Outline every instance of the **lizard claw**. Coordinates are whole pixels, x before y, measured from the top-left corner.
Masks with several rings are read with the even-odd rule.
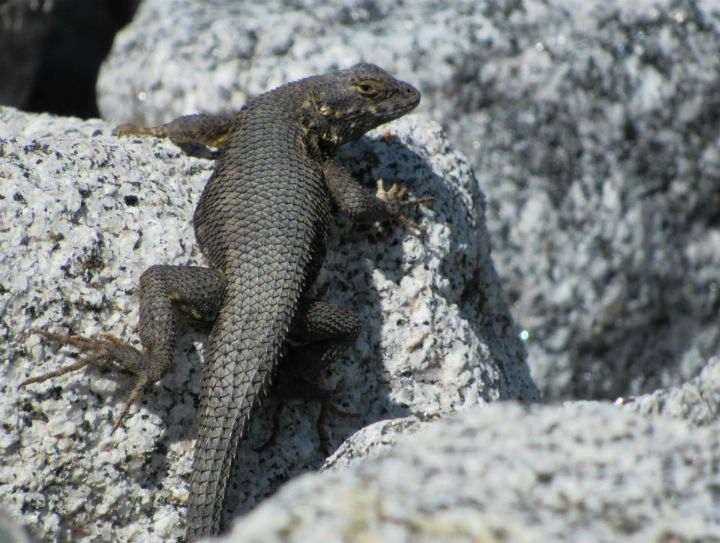
[[[137,399],[144,388],[149,384],[150,380],[141,368],[146,357],[145,353],[109,334],[102,334],[100,339],[92,339],[79,336],[67,336],[39,330],[33,330],[32,333],[60,344],[73,346],[86,355],[73,363],[63,366],[53,371],[26,379],[18,385],[18,389],[23,388],[29,384],[41,382],[78,370],[92,363],[115,360],[123,367],[138,375],[138,381],[112,427],[111,434],[118,428],[133,402]]]
[[[418,231],[423,235],[428,231],[425,228],[413,221],[405,217],[402,213],[404,208],[415,207],[421,204],[434,201],[435,197],[427,197],[415,199],[403,199],[408,190],[406,186],[401,188],[395,183],[389,190],[385,190],[383,179],[378,179],[376,197],[381,200],[386,204],[391,215],[403,224]]]

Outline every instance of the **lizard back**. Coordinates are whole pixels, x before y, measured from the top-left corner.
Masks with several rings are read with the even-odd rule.
[[[225,274],[228,284],[225,300],[208,340],[203,376],[198,429],[188,513],[188,535],[196,536],[218,532],[227,481],[238,440],[244,431],[253,408],[267,388],[282,356],[285,342],[302,294],[314,279],[322,263],[330,218],[330,201],[319,164],[307,155],[301,126],[297,118],[297,90],[286,86],[250,101],[221,155],[215,171],[203,192],[194,217],[197,240],[210,265]]]

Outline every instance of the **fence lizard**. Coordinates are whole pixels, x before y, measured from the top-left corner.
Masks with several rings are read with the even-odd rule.
[[[376,65],[362,63],[350,68],[289,83],[252,99],[238,112],[231,115],[188,115],[154,128],[120,124],[114,134],[167,137],[176,144],[195,142],[219,148],[217,164],[201,196],[193,217],[196,239],[210,267],[152,266],[142,274],[139,283],[140,311],[139,333],[143,351],[107,334],[97,339],[37,332],[49,339],[78,348],[85,355],[73,364],[23,382],[20,387],[67,373],[99,360],[112,360],[138,376],[138,381],[112,427],[114,432],[142,390],[162,378],[172,366],[176,313],[212,324],[202,371],[200,405],[187,511],[187,540],[220,532],[223,503],[234,454],[252,413],[266,391],[290,345],[308,351],[325,364],[354,342],[361,325],[354,313],[330,304],[308,299],[305,294],[320,269],[324,257],[331,216],[331,200],[357,221],[397,220],[423,231],[419,226],[403,216],[401,211],[434,198],[405,199],[406,190],[393,185],[387,192],[380,180],[376,196],[366,192],[334,157],[337,147],[361,136],[370,129],[408,113],[420,102],[420,93],[410,84],[397,80]]]

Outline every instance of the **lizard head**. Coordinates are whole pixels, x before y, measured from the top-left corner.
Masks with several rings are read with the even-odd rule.
[[[380,125],[402,116],[416,107],[420,101],[420,92],[410,84],[396,79],[386,71],[375,65],[367,63],[360,63],[348,69],[314,77],[311,104],[306,104],[314,110],[315,116],[322,118],[324,130],[320,137],[326,144],[339,145],[358,138],[368,131]]]

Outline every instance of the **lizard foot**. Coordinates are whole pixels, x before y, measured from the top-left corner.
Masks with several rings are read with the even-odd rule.
[[[150,381],[148,377],[142,368],[147,364],[146,354],[127,343],[109,334],[102,334],[101,339],[91,339],[80,336],[68,336],[37,330],[32,332],[59,344],[73,346],[86,355],[76,362],[47,373],[26,379],[18,385],[18,389],[33,383],[42,382],[80,369],[92,363],[114,360],[122,367],[138,375],[138,381],[111,429],[112,435],[128,412],[130,407]]]
[[[324,429],[328,413],[341,418],[353,418],[360,417],[360,413],[344,411],[335,406],[330,397],[336,391],[328,391],[317,386],[312,383],[304,381],[302,384],[294,383],[292,392],[285,390],[279,390],[280,394],[278,402],[273,411],[271,434],[255,451],[259,453],[263,452],[275,443],[279,429],[281,415],[289,399],[298,399],[302,401],[318,401],[320,405],[320,411],[315,422],[316,430],[320,443],[320,448],[325,456],[329,456],[329,438]]]
[[[417,199],[407,200],[403,199],[408,190],[406,186],[401,188],[396,184],[393,184],[391,188],[386,191],[384,187],[384,183],[382,179],[378,179],[376,197],[385,202],[392,216],[405,225],[418,231],[423,235],[426,233],[426,229],[413,221],[405,217],[402,213],[404,208],[415,207],[421,204],[434,201],[435,197],[426,197]]]
[[[329,444],[329,437],[324,429],[327,415],[329,413],[341,418],[355,418],[360,417],[361,413],[349,412],[341,410],[328,400],[321,401],[320,408],[320,412],[316,421],[316,430],[319,437],[321,450],[326,458],[330,455]]]

